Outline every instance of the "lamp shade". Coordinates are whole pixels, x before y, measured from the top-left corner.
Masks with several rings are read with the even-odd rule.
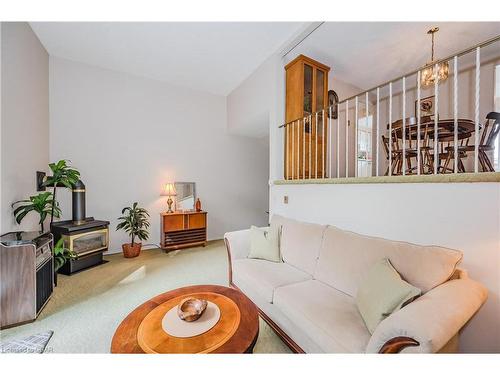
[[[166,183],[163,187],[160,195],[163,196],[177,196],[174,183]]]

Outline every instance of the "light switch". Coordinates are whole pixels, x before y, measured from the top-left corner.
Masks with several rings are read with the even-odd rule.
[[[284,204],[288,204],[288,197],[286,194],[284,197]]]

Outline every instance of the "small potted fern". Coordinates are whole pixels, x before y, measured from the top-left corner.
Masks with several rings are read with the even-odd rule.
[[[146,209],[139,207],[136,201],[132,206],[123,208],[122,212],[122,216],[118,218],[119,222],[115,230],[124,230],[131,238],[131,242],[122,245],[123,254],[125,258],[137,257],[140,253],[142,244],[141,242],[135,242],[136,237],[141,241],[146,241],[149,237],[148,229],[150,225],[149,218],[149,214]]]

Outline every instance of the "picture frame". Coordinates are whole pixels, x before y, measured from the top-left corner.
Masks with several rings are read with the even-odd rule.
[[[331,118],[333,119],[337,119],[338,117],[338,110],[337,105],[339,101],[339,98],[337,94],[334,90],[329,90],[328,93],[328,104],[329,106],[333,106],[332,109],[331,114]]]
[[[427,116],[432,116],[434,115],[435,107],[435,96],[433,95],[428,97],[422,98],[420,100],[420,117]],[[415,100],[415,117],[417,117],[418,111],[418,100]]]

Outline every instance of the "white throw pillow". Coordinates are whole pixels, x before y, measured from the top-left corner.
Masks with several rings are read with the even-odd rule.
[[[356,303],[359,311],[370,333],[373,333],[380,322],[391,314],[412,301],[421,294],[421,290],[403,280],[397,271],[392,265],[388,259],[384,258],[373,265],[358,289],[356,297]]]
[[[274,262],[282,262],[279,246],[280,227],[274,226],[263,228],[259,228],[255,226],[251,226],[250,231],[250,250],[247,258],[268,260]]]

